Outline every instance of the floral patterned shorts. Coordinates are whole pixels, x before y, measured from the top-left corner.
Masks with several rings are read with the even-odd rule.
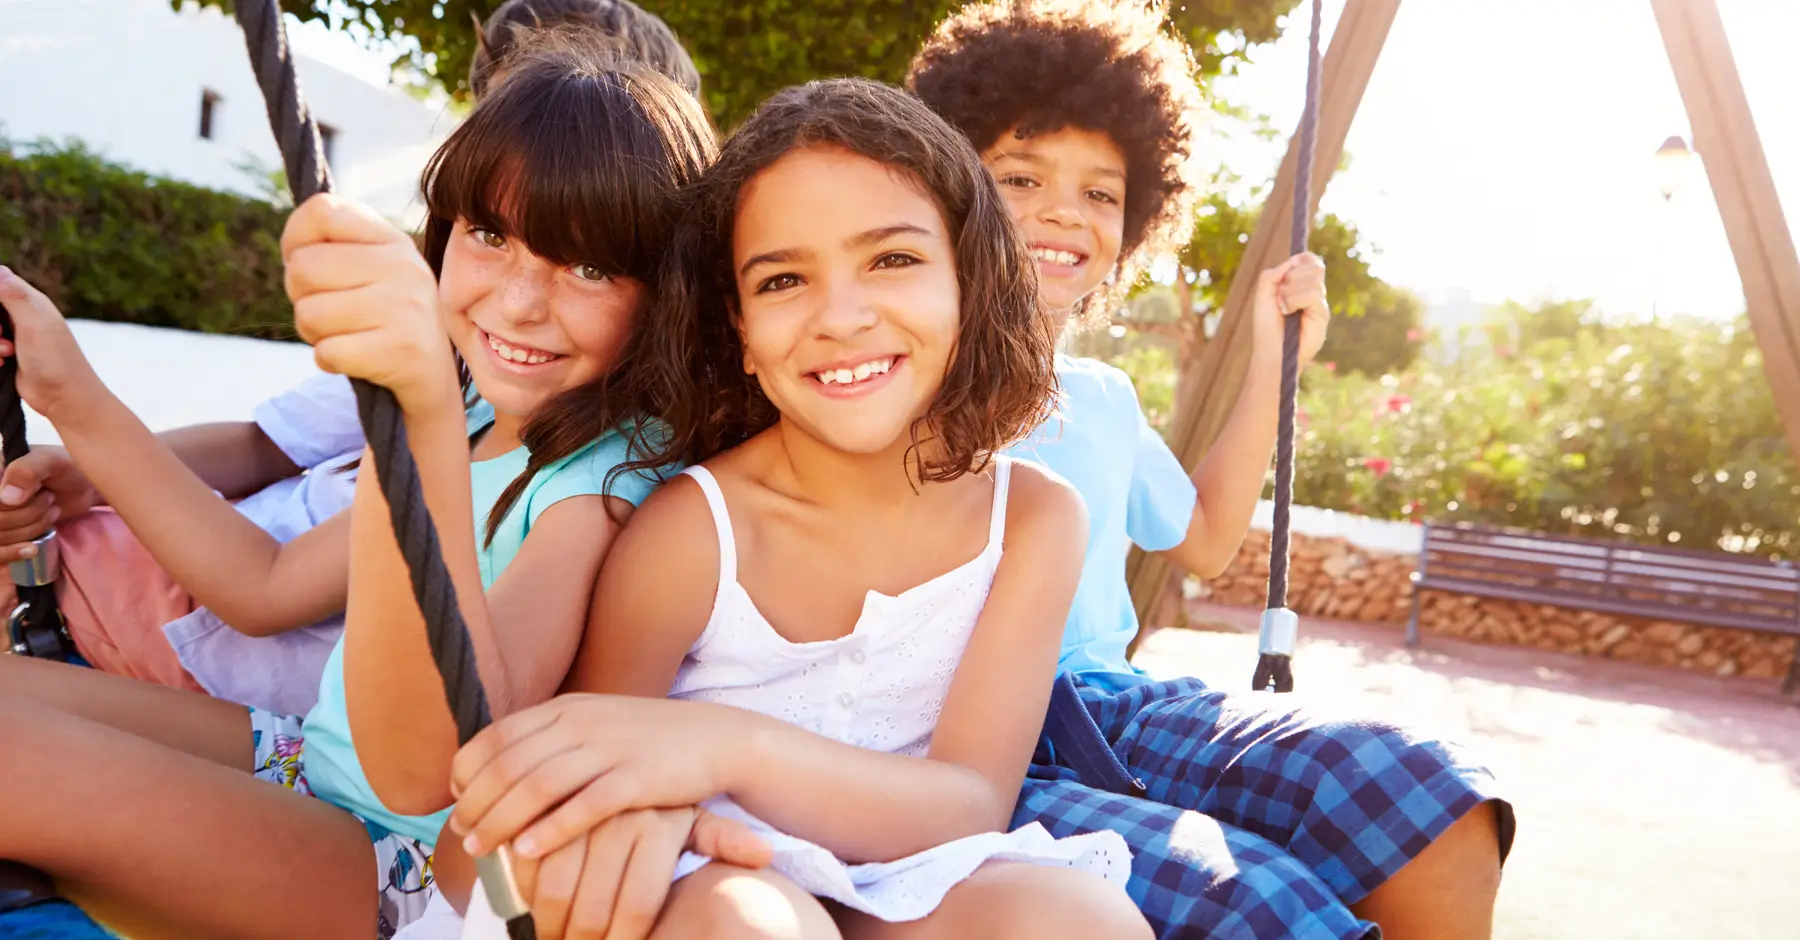
[[[432,868],[432,846],[389,831],[375,823],[352,813],[366,828],[376,855],[379,897],[378,940],[390,940],[398,930],[419,917],[436,891]],[[304,739],[301,719],[252,707],[249,711],[253,738],[255,777],[312,796],[303,771]]]

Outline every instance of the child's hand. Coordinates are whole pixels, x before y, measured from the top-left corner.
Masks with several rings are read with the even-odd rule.
[[[0,476],[0,563],[9,563],[35,554],[36,548],[30,542],[46,533],[59,518],[73,518],[101,503],[100,497],[89,480],[75,465],[63,447],[40,445],[32,449],[26,456],[6,466]]]
[[[1254,354],[1268,362],[1280,363],[1286,316],[1301,315],[1299,365],[1302,370],[1313,361],[1325,340],[1331,314],[1327,303],[1324,262],[1317,256],[1309,252],[1293,256],[1276,267],[1263,272],[1256,287],[1253,312],[1253,330]]]
[[[761,869],[772,861],[772,848],[744,825],[692,807],[672,809],[634,810],[617,816],[538,861],[521,859],[514,865],[520,891],[531,912],[539,940],[558,940],[565,937],[605,937],[609,940],[642,940],[649,935],[668,895],[676,864],[685,849],[740,867]]]
[[[509,842],[520,858],[543,857],[626,810],[693,805],[726,791],[748,730],[741,718],[755,720],[749,712],[675,700],[602,695],[565,695],[514,714],[486,728],[458,753],[453,765],[452,790],[458,802],[449,822],[452,831],[465,835],[464,849],[475,858]]]
[[[24,402],[54,424],[59,424],[94,391],[105,388],[80,349],[65,319],[49,299],[6,267],[0,266],[0,300],[13,322],[13,342],[0,341],[0,360],[18,355],[17,389]]]
[[[460,398],[450,344],[438,315],[436,279],[410,239],[366,207],[324,193],[308,200],[291,214],[281,238],[287,289],[294,306],[296,329],[313,346],[316,363],[327,371],[363,379],[390,389],[406,412],[415,413],[448,405],[460,411]]]

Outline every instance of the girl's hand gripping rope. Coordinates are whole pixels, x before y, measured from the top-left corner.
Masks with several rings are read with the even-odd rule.
[[[315,362],[323,369],[389,388],[405,413],[414,415],[445,407],[462,410],[450,342],[438,314],[436,278],[410,238],[366,207],[326,193],[307,200],[289,216],[282,239],[286,286],[293,303],[297,331],[314,349]]]
[[[1308,252],[1293,256],[1281,264],[1264,272],[1256,285],[1253,307],[1253,354],[1275,364],[1274,371],[1278,376],[1286,316],[1301,316],[1301,334],[1298,364],[1302,371],[1311,363],[1325,341],[1331,315],[1326,298],[1325,265],[1317,255]]]
[[[57,426],[74,418],[97,395],[105,394],[105,387],[81,350],[64,317],[49,298],[7,268],[0,265],[0,302],[12,319],[14,339],[10,342],[0,340],[0,359],[18,356],[17,390],[24,403]]]

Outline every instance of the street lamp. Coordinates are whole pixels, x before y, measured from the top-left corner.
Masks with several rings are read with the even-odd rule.
[[[1681,136],[1670,136],[1656,152],[1656,170],[1659,189],[1665,202],[1669,202],[1685,180],[1693,153]]]
[[[1687,179],[1693,152],[1681,136],[1669,136],[1655,153],[1655,169],[1658,187],[1666,206],[1670,204],[1673,196]],[[1663,279],[1666,275],[1666,266],[1658,264],[1653,275],[1654,286],[1651,301],[1651,316],[1653,320],[1657,316]],[[1667,241],[1669,237],[1669,220],[1665,219],[1663,237],[1665,243],[1663,254],[1667,254]]]

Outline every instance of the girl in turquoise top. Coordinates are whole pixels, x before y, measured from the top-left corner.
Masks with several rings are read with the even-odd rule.
[[[297,324],[325,368],[387,386],[401,403],[453,573],[489,591],[464,591],[469,616],[490,698],[499,713],[551,696],[581,637],[595,575],[619,523],[653,481],[616,472],[639,429],[597,426],[593,399],[615,394],[634,367],[634,326],[667,235],[673,193],[712,160],[716,145],[695,99],[652,71],[564,51],[522,62],[446,141],[424,175],[425,251],[366,209],[322,195],[291,216],[282,243]],[[441,825],[453,736],[368,461],[364,460],[351,521],[352,567],[347,634],[330,658],[317,706],[304,720],[254,711],[216,699],[21,657],[0,658],[0,856],[45,870],[88,911],[134,937],[387,937],[417,914],[434,891],[430,847]],[[0,270],[0,288],[19,326],[20,392],[80,421],[71,334],[44,297]],[[428,285],[423,292],[382,292],[408,276]],[[466,410],[457,365],[481,403]],[[407,790],[414,777],[436,783],[435,794]],[[434,745],[443,746],[441,766],[427,772]],[[436,498],[451,491],[459,501],[453,513]]]

